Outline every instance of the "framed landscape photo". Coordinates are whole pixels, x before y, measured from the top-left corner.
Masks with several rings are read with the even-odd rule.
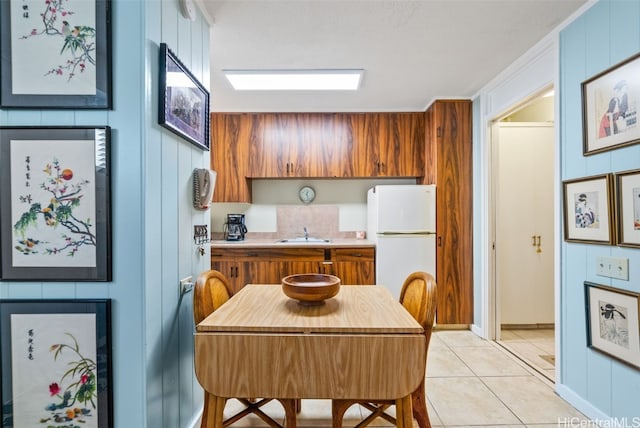
[[[587,322],[587,346],[609,355],[616,359],[640,369],[640,323],[639,319],[640,303],[640,294],[601,285],[585,281],[586,318]]]
[[[0,106],[8,108],[36,108],[105,109],[112,108],[111,79],[110,7],[110,0],[2,0],[0,4],[0,21],[2,30],[0,34]]]
[[[636,247],[640,248],[640,169],[636,170],[616,173],[616,191],[618,231],[618,239],[617,244],[621,246]]]
[[[110,127],[0,127],[0,200],[0,280],[35,281],[111,281],[110,171],[109,158]]]
[[[159,124],[173,132],[203,150],[209,150],[209,93],[196,78],[172,52],[165,43],[160,43],[159,109],[158,120]]]
[[[637,109],[640,104],[640,53],[618,64],[587,80],[582,83],[583,155],[589,155],[640,142],[640,128],[638,124]]]
[[[112,403],[111,312],[109,299],[93,300],[0,300],[0,358],[1,378],[0,401],[2,405],[2,427],[9,428],[37,427],[113,428]]]
[[[566,242],[579,242],[610,245],[614,244],[613,187],[613,174],[608,174],[601,175],[563,181],[564,199],[564,237]]]

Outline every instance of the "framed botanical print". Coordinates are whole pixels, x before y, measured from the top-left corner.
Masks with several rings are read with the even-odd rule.
[[[640,127],[638,123],[637,108],[640,103],[640,53],[604,71],[582,83],[583,135],[583,155],[589,155],[640,142]]]
[[[564,194],[564,234],[566,242],[580,242],[610,245],[614,244],[614,226],[615,220],[613,214],[613,174],[604,174],[596,176],[567,180],[563,182]]]
[[[585,282],[586,317],[587,321],[587,346],[609,355],[623,362],[640,369],[640,320],[639,316],[640,304],[640,294],[632,292],[589,282]]]
[[[640,247],[640,170],[633,170],[624,172],[616,173],[616,190],[618,233],[618,246]]]
[[[8,108],[40,108],[105,109],[111,107],[110,0],[2,0],[0,4],[0,21],[2,30],[0,34],[0,106]]]
[[[2,426],[8,428],[36,427],[113,428],[112,405],[111,336],[110,299],[105,299],[91,300],[0,300],[0,351],[1,384],[0,395]]]
[[[0,280],[47,281],[111,281],[110,171],[109,160],[110,127],[0,127],[0,180],[3,184],[0,189]]]

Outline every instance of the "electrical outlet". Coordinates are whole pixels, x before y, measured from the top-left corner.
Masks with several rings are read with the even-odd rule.
[[[628,267],[628,258],[623,258],[607,257],[601,256],[603,257],[597,257],[596,262],[597,263],[596,270],[597,275],[616,279],[625,280],[629,280]]]
[[[179,289],[180,295],[183,295],[191,291],[193,288],[192,276],[188,276],[188,277],[181,279],[179,283]]]

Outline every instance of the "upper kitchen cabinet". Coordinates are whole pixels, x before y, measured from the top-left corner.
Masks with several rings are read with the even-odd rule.
[[[424,115],[420,113],[368,113],[351,115],[351,128],[353,135],[352,157],[354,176],[361,177],[420,177],[424,175],[424,148],[425,140]]]
[[[253,136],[260,133],[260,121],[255,120],[254,115],[248,114],[238,114],[212,113],[210,125],[211,133],[211,168],[217,172],[216,186],[213,199],[214,202],[251,202],[251,184],[248,179],[250,166],[249,155]]]
[[[436,252],[436,276],[438,288],[437,305],[437,323],[442,324],[473,324],[473,286],[472,221],[473,217],[472,200],[472,161],[471,102],[467,100],[441,100],[433,103],[425,114],[426,136],[425,155],[427,167],[423,184],[436,184],[436,227],[437,231]]]
[[[251,146],[251,177],[260,178],[290,178],[339,177],[352,176],[348,160],[349,154],[349,131],[341,114],[321,113],[268,113],[256,115],[261,123],[261,134],[256,136]]]

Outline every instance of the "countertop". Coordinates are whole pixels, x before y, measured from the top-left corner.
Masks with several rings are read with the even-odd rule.
[[[367,239],[336,239],[329,242],[315,242],[311,243],[295,242],[280,242],[276,239],[246,239],[242,241],[235,241],[215,240],[211,241],[211,248],[324,248],[359,247],[364,248],[371,247],[375,247],[375,243]]]

